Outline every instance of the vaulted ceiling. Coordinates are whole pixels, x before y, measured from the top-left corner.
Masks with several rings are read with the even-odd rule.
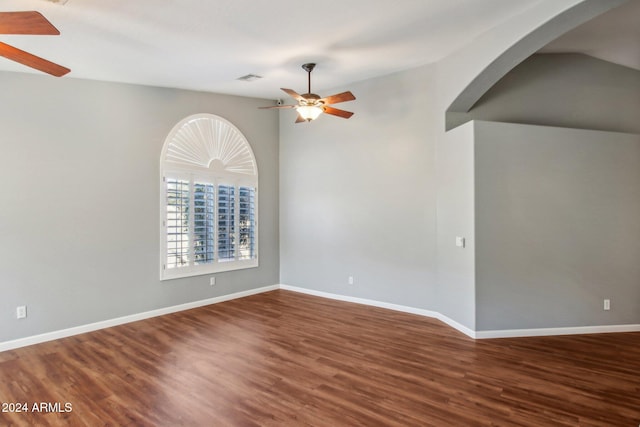
[[[325,0],[321,2],[234,0],[108,0],[2,0],[0,11],[38,10],[62,32],[60,36],[6,35],[0,40],[70,68],[69,77],[180,88],[274,99],[282,97],[280,86],[305,90],[306,76],[300,65],[306,62],[317,62],[318,66],[314,72],[314,88],[321,90],[438,61],[489,29],[537,4],[537,0]],[[636,62],[624,63],[638,65],[638,22],[640,2],[632,1],[553,42],[545,51],[580,51],[623,63],[633,50]],[[21,65],[0,57],[0,71],[35,72]],[[236,80],[246,74],[256,74],[263,78],[250,82]],[[621,48],[614,53],[610,48],[610,42]]]
[[[640,1],[632,0],[619,7],[613,9],[566,33],[549,44],[540,51],[544,53],[561,53],[572,52],[581,53],[621,65],[640,70]]]

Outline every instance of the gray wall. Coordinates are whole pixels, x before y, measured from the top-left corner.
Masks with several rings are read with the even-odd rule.
[[[438,142],[437,151],[437,282],[437,298],[438,302],[437,311],[472,330],[476,327],[475,271],[474,174],[474,127],[471,122],[448,132],[444,139]],[[456,237],[465,238],[464,247],[456,246]]]
[[[294,124],[295,113],[283,110],[280,123],[281,283],[344,295],[365,298],[426,309],[435,309],[436,240],[435,207],[435,143],[433,137],[435,111],[433,107],[434,80],[432,67],[426,67],[353,84],[327,93],[351,90],[358,99],[339,106],[356,114],[348,120],[325,115],[312,123]],[[350,274],[356,280],[352,286],[347,284]]]
[[[568,129],[478,123],[476,137],[476,278],[477,330],[598,325],[638,323],[639,284],[637,233],[638,167],[637,136],[603,131],[640,133],[640,72],[583,55],[573,54],[533,55],[509,73],[485,95],[469,114],[467,118],[572,128]],[[604,313],[601,302],[605,298],[612,298],[612,310]]]
[[[1,101],[0,106],[0,182],[0,342],[240,291],[278,283],[279,260],[278,199],[278,114],[257,110],[264,100],[201,93],[186,91],[5,72],[0,74]],[[159,282],[159,158],[164,139],[173,126],[184,117],[199,112],[218,114],[234,123],[249,140],[257,159],[260,177],[260,268],[217,274],[217,286],[209,287],[207,276]],[[28,305],[28,319],[15,320],[17,305]]]
[[[474,231],[480,233],[473,213],[475,204],[473,142],[469,129],[446,134],[445,112],[454,100],[486,67],[505,64],[500,55],[516,42],[573,4],[584,3],[575,24],[613,4],[597,1],[550,1],[538,3],[524,13],[505,22],[433,65],[340,88],[353,90],[359,100],[343,105],[357,114],[347,122],[329,118],[307,125],[293,125],[290,112],[281,112],[281,283],[324,291],[436,310],[467,327],[482,330],[502,327],[531,327],[542,324],[520,321],[515,313],[491,315],[492,307],[477,297]],[[461,122],[486,113],[486,119],[635,132],[638,114],[637,79],[628,69],[574,56],[564,62],[535,67],[536,56],[514,72],[523,73],[517,84],[508,84],[514,75],[508,75]],[[394,208],[407,214],[407,222],[415,221],[414,234],[424,241],[416,254],[421,254],[422,262],[406,262],[408,252],[413,252],[406,242],[416,242],[407,232],[390,229]],[[611,296],[614,309],[608,313],[607,323],[627,323],[614,304],[620,297]],[[571,324],[594,325],[601,321],[597,314],[590,318],[572,316]],[[549,35],[541,34],[524,42],[521,48],[528,49]],[[550,317],[544,327],[567,326],[567,320]],[[461,250],[454,246],[455,235],[467,237],[467,249]],[[379,201],[396,183],[399,190],[384,204]],[[527,307],[532,312],[543,319],[549,310],[537,307]],[[408,183],[418,198],[407,198],[403,191]],[[567,23],[565,15],[552,25],[557,29]],[[355,286],[346,285],[348,274],[356,276]],[[508,287],[512,284],[505,280],[497,288]],[[403,156],[391,150],[401,146]],[[385,256],[382,248],[394,248]],[[424,216],[413,216],[422,209]]]
[[[495,224],[475,218],[475,209],[490,211],[491,205],[506,194],[484,192],[474,186],[474,180],[494,172],[495,164],[479,163],[474,144],[473,125],[444,133],[443,95],[438,86],[447,79],[436,64],[334,90],[352,89],[359,100],[343,106],[357,112],[349,122],[327,117],[311,124],[293,124],[293,114],[281,113],[281,283],[437,311],[469,328],[477,330],[621,324],[637,322],[628,316],[632,306],[616,306],[616,301],[636,298],[628,280],[610,294],[606,285],[596,286],[598,296],[578,287],[565,286],[560,294],[547,287],[530,290],[528,281],[518,282],[514,271],[508,280],[494,280],[507,268],[495,259],[489,262],[487,246],[476,252],[480,237],[490,248]],[[547,55],[532,57],[492,89],[469,116],[478,115],[491,119],[508,118],[529,123],[629,130],[638,125],[631,119],[638,116],[636,71],[579,55]],[[612,298],[613,310],[602,313],[602,298]],[[455,236],[466,237],[466,249],[455,248]],[[412,227],[392,227],[400,216]],[[573,279],[557,276],[554,283],[564,286]],[[637,278],[633,267],[619,274]],[[536,300],[552,299],[548,306],[537,306]],[[612,263],[604,271],[611,272],[621,264]],[[346,282],[350,274],[357,280],[351,287]],[[539,199],[537,203],[553,205],[552,200]],[[502,237],[518,232],[514,225]],[[526,250],[512,256],[526,257]],[[564,156],[569,165],[577,160]],[[576,206],[591,211],[592,205]],[[532,283],[545,280],[543,274]],[[559,250],[550,245],[548,253]],[[539,293],[534,299],[527,292]],[[564,258],[576,256],[568,251]]]
[[[622,324],[640,324],[640,163],[640,135],[524,125],[476,122],[475,140],[477,329],[482,330]],[[611,298],[611,311],[603,311],[603,298]]]
[[[568,127],[632,133],[640,133],[640,71],[618,65],[580,54],[538,54],[531,57],[516,67],[484,95],[467,116],[467,119]]]

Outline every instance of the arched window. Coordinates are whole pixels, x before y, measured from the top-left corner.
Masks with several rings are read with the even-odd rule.
[[[258,171],[253,151],[243,134],[230,122],[218,116],[210,114],[198,114],[187,117],[176,125],[167,136],[161,155],[161,280],[254,267],[258,266]]]

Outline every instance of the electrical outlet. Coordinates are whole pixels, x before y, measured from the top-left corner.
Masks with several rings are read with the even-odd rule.
[[[610,299],[604,299],[603,304],[603,310],[607,311],[610,310]]]
[[[348,283],[349,285],[353,285],[354,283],[354,278],[353,276],[349,276],[348,279]]]
[[[16,318],[18,319],[22,319],[27,317],[27,313],[26,306],[18,306],[16,309]]]
[[[214,286],[216,284],[216,280],[215,276],[211,276],[213,277],[210,277],[210,286]]]

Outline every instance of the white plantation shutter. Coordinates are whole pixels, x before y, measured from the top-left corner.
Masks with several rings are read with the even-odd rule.
[[[167,246],[167,267],[172,268],[188,264],[189,254],[189,233],[188,229],[189,219],[189,207],[190,203],[189,194],[189,181],[174,179],[170,179],[166,181],[166,218],[165,222],[166,226]]]
[[[255,230],[255,214],[256,210],[255,201],[255,189],[250,187],[239,187],[239,218],[238,222],[239,228],[239,241],[238,239],[239,251],[238,258],[242,260],[253,259],[255,255],[255,243],[256,239]]]
[[[187,118],[176,125],[166,139],[161,158],[162,179],[161,194],[161,279],[168,279],[258,266],[258,215],[257,196],[258,178],[256,162],[251,147],[246,139],[231,123],[217,116],[206,114],[199,114]]]
[[[194,211],[193,218],[194,242],[193,249],[194,253],[193,257],[195,264],[205,264],[213,262],[214,258],[214,217],[215,213],[214,208],[214,185],[207,183],[200,183],[196,182],[193,189],[194,193]]]
[[[228,185],[218,185],[218,195],[219,201],[217,210],[218,220],[217,230],[218,236],[218,255],[221,261],[235,260],[235,226],[236,222],[235,217],[235,187]]]

